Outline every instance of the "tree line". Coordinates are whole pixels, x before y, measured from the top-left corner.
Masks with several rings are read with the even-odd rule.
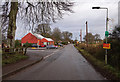
[[[66,42],[71,41],[72,37],[72,33],[68,31],[62,31],[58,28],[57,27],[52,30],[51,29],[50,24],[44,24],[46,23],[42,24],[39,24],[37,28],[35,29],[33,33],[37,33],[43,35],[44,37],[51,38],[56,42],[61,42],[62,41]]]
[[[87,33],[89,34],[85,35],[83,39],[88,43],[98,43],[102,41],[102,40],[99,34],[92,35],[94,34],[90,33]]]

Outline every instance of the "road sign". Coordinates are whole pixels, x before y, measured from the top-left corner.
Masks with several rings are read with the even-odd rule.
[[[110,49],[110,43],[106,44],[107,43],[103,43],[103,48],[106,49]]]
[[[108,31],[105,31],[105,36],[108,37],[109,33]]]

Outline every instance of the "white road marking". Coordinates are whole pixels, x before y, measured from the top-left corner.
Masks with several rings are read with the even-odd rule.
[[[46,50],[42,50],[40,51],[44,51]]]
[[[58,52],[60,50],[57,50],[55,51],[49,55],[46,56],[42,59],[45,59],[55,54],[55,52]]]

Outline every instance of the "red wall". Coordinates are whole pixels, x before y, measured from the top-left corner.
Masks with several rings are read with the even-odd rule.
[[[30,33],[29,33],[23,37],[21,41],[21,43],[27,43],[25,42],[32,43],[37,43],[38,41],[38,40],[35,36]]]
[[[54,41],[49,41],[44,38],[41,40],[39,40],[39,46],[41,44],[42,46],[44,42],[49,42],[50,44],[48,45],[54,45]]]
[[[35,36],[30,33],[28,33],[28,34],[24,36],[21,40],[21,43],[27,43],[25,42],[32,43],[38,43],[38,39],[39,40],[39,46],[41,44],[42,46],[44,42],[49,42],[50,44],[49,45],[55,44],[54,43],[54,41],[47,41],[45,38],[41,39],[41,40],[36,38]]]

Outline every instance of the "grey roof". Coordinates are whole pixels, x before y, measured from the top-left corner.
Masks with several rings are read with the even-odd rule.
[[[44,38],[47,39],[49,41],[54,41],[50,38]]]
[[[46,38],[39,34],[35,33],[30,33],[39,39],[43,39],[44,38],[49,41],[54,41],[50,38]]]
[[[32,32],[33,35],[39,39],[41,39],[46,38],[41,35],[36,33],[33,34]]]

